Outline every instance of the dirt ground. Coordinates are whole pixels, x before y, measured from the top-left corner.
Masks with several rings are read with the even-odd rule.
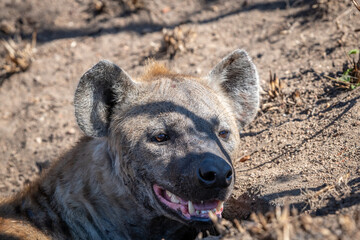
[[[349,0],[187,0],[183,1],[113,0],[96,1],[88,0],[61,0],[52,2],[37,0],[1,0],[0,5],[0,37],[4,40],[0,46],[0,196],[5,196],[18,191],[32,180],[63,152],[70,148],[82,134],[76,124],[73,105],[73,93],[80,77],[89,68],[101,59],[108,59],[116,63],[133,76],[139,75],[149,57],[154,58],[176,71],[197,75],[206,75],[217,62],[228,53],[239,47],[247,50],[257,65],[263,88],[261,108],[254,122],[241,132],[243,144],[243,158],[236,162],[236,185],[234,193],[227,205],[224,215],[226,219],[239,221],[223,222],[216,225],[221,235],[207,239],[360,239],[360,87],[353,90],[345,90],[328,77],[339,78],[350,59],[347,54],[350,50],[360,48],[360,13]],[[273,90],[269,82],[269,71],[276,74],[280,82]],[[10,61],[6,43],[10,44],[15,56],[22,61]]]

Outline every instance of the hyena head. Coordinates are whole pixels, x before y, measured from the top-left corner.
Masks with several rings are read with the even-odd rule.
[[[107,61],[101,61],[83,75],[76,91],[75,98],[76,117],[80,127],[87,135],[103,139],[108,144],[113,168],[111,174],[116,174],[119,182],[112,183],[115,188],[120,186],[127,189],[135,208],[144,209],[144,214],[153,217],[163,216],[185,224],[201,226],[210,222],[209,211],[221,217],[224,202],[230,195],[234,185],[235,173],[232,163],[240,147],[239,132],[256,114],[259,102],[259,84],[256,68],[245,51],[236,50],[223,59],[209,74],[205,79],[172,73],[158,65],[149,70],[140,80],[134,81],[121,68]]]

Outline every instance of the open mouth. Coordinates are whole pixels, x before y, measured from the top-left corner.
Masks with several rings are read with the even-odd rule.
[[[180,215],[187,220],[196,219],[209,219],[209,213],[210,211],[215,214],[219,217],[221,217],[223,210],[223,206],[224,202],[219,200],[210,200],[196,201],[186,200],[181,198],[159,186],[155,184],[153,187],[154,191],[160,202],[164,204],[169,208],[176,212]]]

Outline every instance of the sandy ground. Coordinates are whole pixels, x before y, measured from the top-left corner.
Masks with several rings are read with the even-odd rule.
[[[236,161],[237,173],[236,189],[224,215],[228,219],[247,219],[251,211],[265,213],[278,206],[289,206],[297,210],[298,218],[310,214],[316,223],[328,227],[333,235],[343,239],[354,239],[352,233],[344,231],[339,219],[343,216],[348,216],[356,227],[360,220],[360,87],[352,91],[341,89],[326,75],[335,78],[340,76],[346,63],[351,62],[346,52],[360,47],[360,13],[348,0],[249,1],[239,0],[157,1],[120,1],[60,0],[50,4],[39,0],[3,0],[0,4],[0,37],[5,40],[13,39],[20,49],[30,42],[35,31],[36,44],[31,53],[31,64],[27,70],[13,74],[6,73],[3,67],[7,62],[5,46],[0,45],[0,103],[0,196],[5,196],[18,191],[33,179],[63,152],[70,148],[82,134],[76,124],[73,105],[73,93],[80,77],[89,68],[101,59],[109,59],[134,76],[140,75],[147,58],[151,57],[163,62],[175,71],[197,75],[206,75],[221,58],[236,48],[246,49],[257,65],[263,88],[261,108],[255,121],[242,132],[243,158]],[[269,70],[280,79],[279,90],[270,93]],[[261,239],[265,236],[246,231],[249,237]],[[229,231],[223,232],[222,237],[233,236]],[[309,237],[305,235],[291,235],[297,239]],[[330,238],[314,234],[313,238]]]

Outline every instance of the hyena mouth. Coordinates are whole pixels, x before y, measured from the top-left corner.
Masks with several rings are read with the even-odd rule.
[[[153,187],[154,191],[160,202],[176,212],[180,215],[187,220],[194,220],[196,221],[209,220],[209,213],[210,211],[217,215],[220,219],[223,211],[223,206],[224,202],[219,200],[206,200],[195,202],[189,200],[185,200],[163,188],[155,184]]]

